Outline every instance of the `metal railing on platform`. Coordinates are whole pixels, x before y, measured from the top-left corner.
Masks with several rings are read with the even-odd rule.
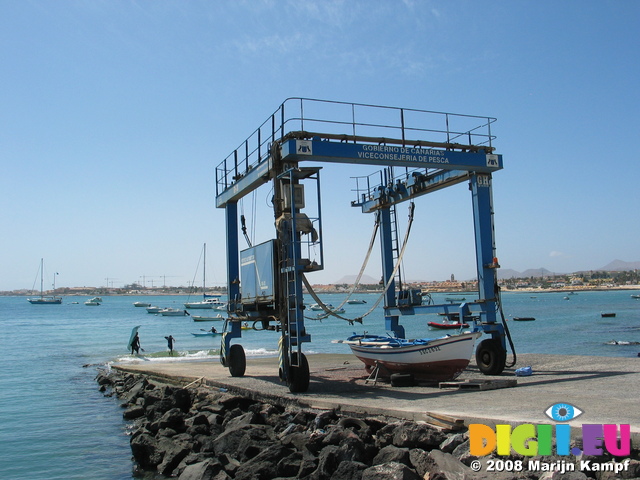
[[[216,195],[226,190],[247,172],[269,158],[271,146],[291,132],[321,132],[326,135],[339,136],[342,141],[361,141],[365,137],[382,144],[387,138],[397,144],[411,145],[417,142],[434,142],[445,144],[492,147],[492,143],[495,138],[491,133],[491,125],[496,118],[414,109],[303,98],[288,98],[243,142],[216,167]]]

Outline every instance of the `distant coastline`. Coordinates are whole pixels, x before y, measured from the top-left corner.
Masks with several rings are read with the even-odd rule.
[[[577,286],[553,287],[525,287],[509,288],[501,287],[502,293],[573,293],[599,291],[640,290],[640,284],[633,285]],[[158,291],[150,289],[130,292],[120,291],[107,291],[99,289],[83,292],[72,293],[61,291],[57,289],[54,294],[66,297],[88,297],[97,295],[106,296],[121,296],[134,297],[157,296],[193,296],[202,295],[202,293],[189,293],[181,290],[177,291]],[[414,285],[407,285],[408,288],[420,288],[423,293],[465,293],[474,294],[478,292],[474,289],[470,288],[468,284],[463,287],[453,287],[449,285],[445,288],[426,288],[418,284]],[[324,294],[332,294],[347,293],[344,285],[327,285],[313,285],[317,293]],[[21,290],[15,291],[1,291],[0,296],[15,297],[27,297],[34,296],[33,292]],[[383,291],[381,287],[376,289],[371,288],[356,290],[355,294],[379,294]],[[208,294],[226,295],[226,289],[222,288]],[[44,292],[49,295],[55,292]]]

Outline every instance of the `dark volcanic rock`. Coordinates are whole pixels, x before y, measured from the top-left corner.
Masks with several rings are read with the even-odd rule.
[[[362,480],[422,480],[422,477],[405,465],[394,462],[373,466],[364,470],[362,474]]]
[[[169,476],[185,457],[189,454],[191,450],[190,446],[179,443],[181,442],[176,442],[169,439],[161,439],[158,444],[158,448],[163,451],[163,458],[161,462],[157,467],[158,472],[164,475]]]
[[[212,480],[216,474],[220,473],[221,467],[213,460],[206,460],[189,465],[185,468],[178,478],[180,480]]]
[[[134,420],[141,417],[145,415],[145,408],[139,405],[133,405],[135,406],[128,407],[123,413],[123,418],[126,420]]]
[[[153,436],[143,433],[142,434],[132,437],[130,444],[133,456],[136,461],[142,468],[150,470],[155,468],[162,460],[163,453],[158,449],[158,441]]]
[[[421,448],[425,450],[436,448],[446,439],[446,435],[442,432],[426,424],[420,424],[409,422],[405,422],[396,428],[393,434],[393,444],[398,447],[415,448]]]
[[[159,474],[184,480],[258,480],[262,479],[345,480],[407,480],[490,479],[552,480],[559,476],[548,472],[486,472],[486,462],[490,457],[480,458],[484,465],[480,472],[474,473],[469,466],[476,457],[470,456],[468,435],[464,433],[446,433],[427,424],[404,421],[389,422],[382,418],[358,418],[342,415],[334,410],[320,412],[259,402],[237,395],[200,388],[192,390],[165,385],[159,386],[140,375],[102,372],[95,378],[106,396],[117,393],[125,408],[123,416],[133,423],[130,444],[135,463],[133,469],[136,477],[157,478]],[[634,449],[628,471],[617,478],[634,478],[640,475],[638,451]],[[613,478],[611,472],[599,472],[591,477],[601,480]],[[593,461],[599,463],[610,461],[610,457],[593,457]],[[571,479],[584,478],[582,472],[576,472]],[[543,457],[551,462],[555,457]]]
[[[333,480],[361,480],[363,471],[367,468],[367,465],[363,463],[354,461],[342,461],[339,465],[335,472],[333,474],[331,478]]]
[[[456,480],[462,478],[470,478],[474,476],[474,472],[467,466],[462,463],[451,454],[442,452],[438,450],[432,450],[428,455],[428,460],[426,466],[426,470],[430,479],[437,480]]]
[[[185,421],[185,415],[181,409],[177,408],[173,408],[168,411],[159,419],[158,424],[159,429],[165,429],[169,428],[177,432],[182,432],[186,430]]]
[[[389,463],[394,462],[403,464],[409,466],[410,464],[410,458],[409,449],[405,448],[400,448],[393,445],[388,445],[380,450],[373,460],[374,465]]]
[[[231,430],[226,430],[215,439],[214,448],[216,455],[220,455],[224,453],[228,453],[242,462],[254,457],[274,443],[275,437],[272,427],[264,425],[247,425]]]
[[[279,476],[277,466],[279,460],[289,456],[293,452],[289,449],[277,443],[263,450],[258,454],[249,460],[241,464],[237,470],[234,478],[238,480],[248,480],[259,479],[270,480]]]

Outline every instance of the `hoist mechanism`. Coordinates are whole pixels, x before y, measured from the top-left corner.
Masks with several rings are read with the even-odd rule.
[[[309,285],[306,275],[324,268],[320,178],[321,167],[304,165],[323,162],[381,166],[378,182],[371,176],[357,179],[355,206],[365,213],[375,213],[381,248],[385,328],[401,339],[406,335],[400,320],[402,316],[432,313],[457,314],[461,320],[472,320],[475,330],[490,335],[477,346],[476,359],[481,372],[494,375],[501,373],[506,364],[506,339],[508,332],[498,318],[500,304],[496,270],[499,266],[495,253],[492,194],[492,173],[502,168],[502,156],[494,153],[491,128],[494,118],[301,98],[286,99],[274,113],[216,168],[216,207],[225,209],[227,246],[228,316],[221,344],[221,361],[233,377],[245,375],[246,361],[243,347],[231,341],[241,338],[241,323],[247,321],[279,333],[279,375],[293,393],[306,391],[309,385],[309,366],[301,345],[312,340],[305,328],[303,284]],[[423,305],[419,291],[397,288],[396,279],[406,240],[401,251],[397,240],[395,207],[401,203],[462,182],[469,182],[473,210],[479,299],[473,302]],[[272,183],[275,236],[261,243],[239,251],[238,200],[266,183]]]

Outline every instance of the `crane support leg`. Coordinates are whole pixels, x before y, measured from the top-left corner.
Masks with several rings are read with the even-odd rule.
[[[380,226],[383,279],[383,283],[385,286],[393,275],[394,267],[394,262],[392,236],[392,228],[391,211],[390,207],[380,209]],[[386,330],[391,331],[399,338],[405,338],[405,330],[403,326],[399,324],[399,316],[385,314],[385,326]],[[395,280],[391,280],[391,283],[385,292],[385,312],[388,308],[396,306],[395,287]]]
[[[240,289],[239,280],[240,276],[239,265],[239,248],[237,202],[228,202],[225,207],[227,241],[226,245],[227,249],[227,274],[228,304],[227,308],[229,313],[236,311],[240,300]],[[223,333],[221,345],[221,362],[224,366],[229,368],[232,376],[240,376],[244,375],[245,358],[244,351],[240,345],[231,346],[232,339],[241,337],[241,325],[240,321],[230,322],[231,328]]]
[[[484,332],[491,335],[490,339],[482,340],[476,350],[476,359],[478,366],[482,373],[492,375],[501,374],[506,364],[506,338],[504,326],[497,322],[498,299],[497,282],[497,268],[499,267],[495,252],[491,174],[476,173],[471,175],[470,182],[472,194],[478,280],[479,302],[484,303],[485,307],[482,313],[482,322],[480,326]]]

